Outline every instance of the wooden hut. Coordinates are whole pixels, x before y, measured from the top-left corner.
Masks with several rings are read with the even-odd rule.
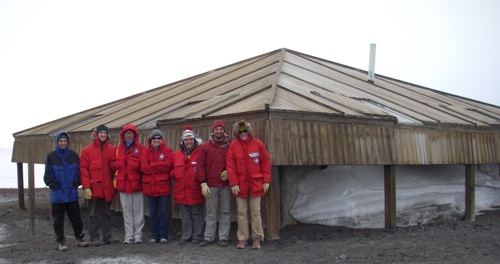
[[[287,49],[279,49],[163,86],[136,94],[15,133],[12,161],[18,163],[20,177],[19,189],[22,193],[22,163],[43,163],[46,153],[52,150],[55,131],[66,130],[72,135],[72,148],[78,152],[90,142],[90,132],[100,124],[106,124],[110,129],[112,143],[116,143],[119,132],[124,124],[133,123],[140,131],[143,144],[152,129],[159,128],[165,133],[166,143],[176,151],[183,126],[189,123],[204,141],[208,138],[211,122],[216,119],[224,120],[228,132],[235,121],[245,119],[251,122],[254,129],[254,136],[264,141],[271,156],[273,178],[270,191],[264,200],[263,219],[267,237],[273,239],[279,238],[279,229],[295,221],[287,214],[295,196],[295,188],[301,175],[326,165],[383,165],[385,169],[385,189],[386,227],[395,227],[395,165],[462,164],[467,167],[465,176],[467,192],[466,218],[474,220],[474,165],[500,163],[500,107],[379,75],[370,76],[366,71]]]

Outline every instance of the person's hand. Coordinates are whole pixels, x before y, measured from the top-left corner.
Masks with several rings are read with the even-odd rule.
[[[263,188],[265,193],[267,193],[267,192],[269,188],[269,183],[263,183]]]
[[[90,200],[92,196],[92,193],[90,188],[84,188],[84,198],[88,200]]]
[[[225,170],[221,173],[220,177],[222,181],[227,181],[227,171]]]
[[[231,186],[231,190],[234,195],[238,195],[239,191],[240,191],[239,189],[239,185],[233,185],[235,186]]]
[[[205,183],[201,183],[202,192],[203,196],[207,199],[210,197],[211,191],[210,193],[210,189],[207,184],[208,183],[203,182]]]

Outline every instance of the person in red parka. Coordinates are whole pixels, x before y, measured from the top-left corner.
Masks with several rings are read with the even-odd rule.
[[[237,233],[238,241],[237,248],[240,249],[244,248],[249,237],[248,218],[247,214],[249,205],[250,211],[252,232],[253,248],[260,249],[260,244],[264,239],[264,235],[261,217],[261,198],[268,191],[271,180],[271,164],[269,155],[263,142],[253,137],[251,124],[244,120],[240,120],[233,125],[233,134],[236,139],[231,142],[226,158],[226,164],[228,180],[233,195],[236,199],[238,215],[238,228]]]
[[[199,245],[203,247],[207,246],[215,241],[216,232],[218,234],[219,242],[219,246],[224,247],[228,245],[228,238],[231,224],[230,213],[231,191],[227,181],[226,160],[227,151],[230,144],[230,138],[225,132],[225,123],[221,120],[215,120],[212,124],[212,131],[208,140],[200,146],[200,151],[197,161],[197,170],[198,180],[202,189],[202,193],[206,200],[206,208],[204,240]],[[219,218],[218,233],[217,230],[217,218]]]
[[[115,196],[115,189],[113,185],[114,164],[116,154],[115,147],[109,143],[109,129],[104,125],[100,125],[93,131],[93,142],[83,148],[80,157],[80,177],[84,193],[85,199],[89,200],[89,233],[92,246],[99,246],[103,244],[119,243],[119,241],[111,239],[110,225],[111,219],[111,204]],[[102,229],[102,242],[97,230]],[[100,215],[100,219],[96,218]]]
[[[182,134],[180,138],[180,149],[174,153],[173,169],[170,176],[175,180],[174,185],[174,197],[176,202],[179,206],[182,229],[181,245],[189,241],[193,243],[199,243],[203,240],[204,216],[204,197],[196,175],[197,156],[199,152],[197,136],[192,130],[191,126],[185,126]]]
[[[172,168],[173,153],[172,149],[165,144],[163,140],[163,134],[158,128],[151,131],[147,147],[141,157],[141,167],[143,174],[143,192],[147,199],[149,211],[151,235],[150,243],[158,243],[166,244],[168,241],[168,205],[170,196],[172,192],[172,188],[169,175]]]
[[[144,196],[142,190],[142,173],[140,165],[140,159],[145,147],[139,141],[139,133],[136,127],[131,124],[127,124],[122,129],[120,133],[120,141],[116,148],[116,160],[115,164],[116,170],[115,175],[116,189],[119,193],[124,223],[125,235],[124,244],[129,244],[134,243],[138,244],[142,243],[142,231],[144,224]]]

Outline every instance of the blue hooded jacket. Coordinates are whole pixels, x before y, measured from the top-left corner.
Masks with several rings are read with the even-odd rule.
[[[80,184],[79,161],[79,157],[77,153],[70,149],[70,141],[68,133],[63,131],[61,131],[56,133],[55,142],[55,150],[48,154],[45,161],[45,167],[44,182],[51,190],[51,203],[64,203],[78,201],[78,187]],[[67,146],[65,149],[61,149],[58,144],[59,139],[64,135],[67,137]]]

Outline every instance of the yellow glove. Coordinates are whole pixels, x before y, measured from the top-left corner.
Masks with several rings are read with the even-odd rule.
[[[84,198],[88,200],[90,200],[92,196],[92,193],[90,188],[84,188]]]
[[[207,199],[210,197],[211,191],[210,193],[210,189],[207,184],[208,183],[203,182],[205,183],[201,183],[202,192],[203,196]]]
[[[268,191],[269,187],[269,183],[263,183],[263,188],[265,193]]]
[[[227,181],[227,171],[225,170],[221,173],[220,177],[222,181]]]
[[[238,195],[239,191],[239,185],[233,185],[235,186],[231,186],[231,190],[234,195]]]

